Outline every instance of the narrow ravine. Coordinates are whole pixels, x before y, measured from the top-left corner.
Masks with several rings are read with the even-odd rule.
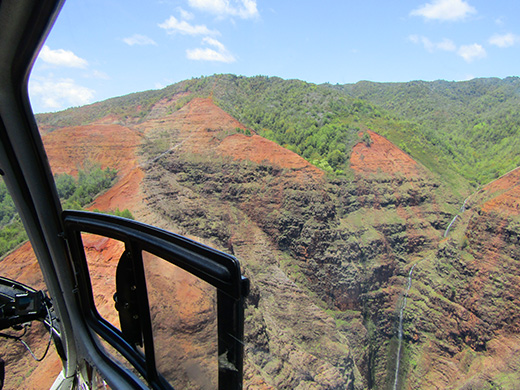
[[[447,237],[452,226],[459,216],[459,214],[458,214],[454,216],[454,217],[451,221],[446,230],[444,234],[444,237]],[[461,214],[465,212],[466,208],[467,201],[468,201],[471,195],[464,200],[459,213]]]
[[[445,236],[446,238],[449,233],[450,229],[452,225],[456,220],[459,216],[457,213],[448,226],[444,234],[444,238]]]
[[[469,199],[471,195],[467,197],[464,201],[461,207],[460,212],[462,213],[466,210],[466,206],[467,202]]]
[[[416,264],[415,263],[409,271],[408,280],[407,289],[406,289],[401,307],[399,316],[398,335],[398,347],[396,357],[396,366],[394,382],[393,389],[397,390],[398,380],[399,376],[401,353],[402,348],[403,328],[403,317],[404,311],[406,307],[408,295],[412,284],[412,274]]]

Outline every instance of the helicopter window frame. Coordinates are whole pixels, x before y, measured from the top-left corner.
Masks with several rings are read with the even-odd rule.
[[[179,235],[135,221],[110,215],[81,211],[65,210],[62,214],[66,238],[73,261],[74,272],[76,279],[76,295],[85,316],[85,320],[89,328],[113,347],[143,376],[154,389],[172,388],[170,384],[158,373],[155,360],[149,305],[144,270],[142,252],[146,251],[192,274],[216,288],[217,296],[218,372],[218,388],[222,390],[227,389],[241,389],[243,366],[243,324],[244,317],[243,302],[249,291],[249,281],[241,273],[239,262],[235,257],[206,246]],[[121,241],[125,244],[125,253],[130,253],[136,277],[136,285],[139,292],[139,315],[144,344],[144,354],[125,339],[124,334],[101,316],[96,309],[81,233],[91,233]]]

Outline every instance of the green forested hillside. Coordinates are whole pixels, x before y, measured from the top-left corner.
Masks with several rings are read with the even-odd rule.
[[[348,159],[352,146],[360,141],[361,118],[365,120],[381,115],[372,105],[359,100],[346,97],[336,91],[330,90],[321,86],[307,83],[297,80],[283,80],[279,78],[258,77],[254,78],[223,76],[218,78],[214,91],[214,98],[225,110],[261,135],[299,154],[309,161],[325,170],[331,170],[341,173],[348,167]]]
[[[92,202],[96,195],[112,186],[116,177],[117,172],[109,168],[103,169],[97,164],[86,162],[84,168],[79,170],[77,179],[67,174],[54,175],[55,181],[59,198],[62,202],[65,209],[80,209],[87,204]],[[0,257],[14,248],[21,243],[27,240],[27,235],[17,212],[13,201],[7,190],[6,186],[3,180],[0,183]]]
[[[390,110],[379,107],[367,100],[350,96],[343,91],[326,85],[315,85],[296,80],[284,80],[277,78],[258,77],[250,78],[225,75],[212,80],[215,101],[227,111],[260,134],[298,153],[320,168],[338,173],[348,171],[350,152],[353,145],[364,140],[358,135],[366,129],[370,129],[386,137],[433,172],[439,175],[457,192],[465,193],[467,181],[459,174],[460,168],[454,162],[453,157],[438,146],[436,141],[420,130],[417,122],[408,119]]]
[[[350,85],[334,86],[333,89],[342,91],[349,96],[364,100],[394,114],[403,120],[415,122],[418,131],[439,148],[439,153],[447,155],[453,161],[454,167],[468,179],[483,184],[520,165],[520,77],[510,77],[502,80],[497,78],[477,79],[461,82],[436,81],[432,82],[416,81],[405,83],[373,83],[365,81]]]

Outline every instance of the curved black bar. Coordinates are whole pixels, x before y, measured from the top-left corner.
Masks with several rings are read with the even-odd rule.
[[[216,250],[182,236],[154,227],[138,222],[115,216],[91,212],[67,210],[62,213],[66,231],[78,231],[96,234],[116,239],[128,243],[138,241],[142,249],[162,258],[175,265],[195,275],[235,299],[240,299],[244,294],[239,262],[234,256]]]

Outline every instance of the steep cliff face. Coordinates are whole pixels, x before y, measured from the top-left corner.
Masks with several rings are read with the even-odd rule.
[[[302,321],[312,315],[305,312],[310,302],[323,309],[333,323],[344,347],[352,350],[342,358],[348,359],[341,370],[354,365],[359,372],[353,383],[363,387],[383,387],[391,370],[388,357],[393,347],[396,305],[409,261],[434,250],[451,218],[444,188],[417,163],[382,137],[370,132],[371,145],[357,144],[352,154],[356,173],[351,180],[329,179],[299,157],[259,137],[236,134],[220,139],[210,112],[216,109],[209,101],[194,100],[172,118],[168,149],[146,169],[144,185],[149,205],[184,232],[213,240],[213,244],[238,255],[255,287],[254,314],[249,307],[248,326],[253,327],[255,337],[248,336],[248,357],[253,360],[257,375],[277,388],[308,382],[327,388],[335,388],[318,381],[319,375],[311,371],[293,378],[287,354],[280,355],[282,346],[293,354],[311,350],[313,358],[327,359],[334,367],[340,364],[325,330],[318,325],[324,320]],[[285,323],[284,338],[270,336],[272,323],[264,319],[276,314],[279,323]],[[206,105],[206,123],[202,124],[204,116],[190,117],[200,105]],[[192,139],[198,140],[196,149],[189,145]],[[323,335],[317,341],[312,332]],[[254,258],[247,250],[254,247]],[[287,283],[295,287],[289,290]]]
[[[164,123],[162,128],[150,130],[149,137],[156,137],[156,131],[166,132],[167,150],[145,169],[144,187],[147,202],[163,219],[163,224],[177,227],[181,232],[211,240],[213,245],[233,253],[241,260],[245,273],[252,279],[253,291],[246,310],[246,386],[271,388],[304,388],[311,385],[320,388],[354,388],[363,386],[363,380],[356,367],[348,344],[335,325],[334,319],[307,292],[304,285],[297,285],[285,268],[291,263],[290,258],[280,250],[279,241],[289,245],[290,237],[272,240],[272,235],[280,233],[278,216],[289,191],[325,196],[323,174],[300,157],[271,142],[254,135],[233,134],[237,126],[234,120],[207,100],[195,99]],[[320,219],[328,219],[327,212]]]
[[[361,134],[350,155],[352,172],[344,178],[330,177],[295,154],[255,134],[207,99],[193,99],[179,109],[171,109],[187,96],[183,93],[157,101],[146,120],[130,120],[111,114],[87,125],[56,128],[46,126],[44,139],[54,171],[72,173],[87,159],[119,170],[119,182],[96,199],[92,207],[104,210],[129,208],[138,220],[183,234],[235,255],[253,284],[246,308],[246,349],[245,388],[335,389],[393,388],[398,358],[401,363],[398,379],[399,388],[476,388],[516,384],[520,349],[518,293],[519,229],[518,210],[519,176],[518,170],[470,197],[463,212],[458,212],[462,204],[439,179],[380,135],[367,130],[369,140]],[[196,316],[212,330],[210,298],[203,298],[206,288],[153,262],[148,274],[156,286],[170,285],[171,299],[152,291],[158,323],[171,323],[178,334],[187,335],[201,328],[189,321]],[[112,303],[114,268],[122,249],[116,243],[96,237],[85,239],[99,311],[117,325],[117,316]],[[199,370],[208,371],[202,351],[210,348],[211,338],[205,334],[198,335],[209,343],[193,346],[179,336],[182,354],[174,356],[163,350],[165,360],[177,362],[174,370],[188,372],[179,383],[182,388],[193,370],[185,358],[190,352]],[[28,285],[42,283],[27,267],[37,268],[25,245],[1,261],[2,274],[9,274],[23,263]],[[398,345],[397,328],[410,268],[414,267],[403,323],[402,354],[397,358]],[[162,345],[170,345],[171,334],[161,328]],[[25,383],[27,388],[38,388],[34,374]],[[197,300],[198,305],[185,305],[182,296]],[[55,355],[44,363],[59,368]]]
[[[407,388],[512,388],[519,382],[518,341],[518,263],[520,256],[518,236],[520,232],[518,215],[515,211],[517,207],[511,200],[518,191],[520,183],[517,169],[468,198],[453,228],[431,256],[417,264],[409,316],[407,320],[407,331],[409,340],[407,382]]]

